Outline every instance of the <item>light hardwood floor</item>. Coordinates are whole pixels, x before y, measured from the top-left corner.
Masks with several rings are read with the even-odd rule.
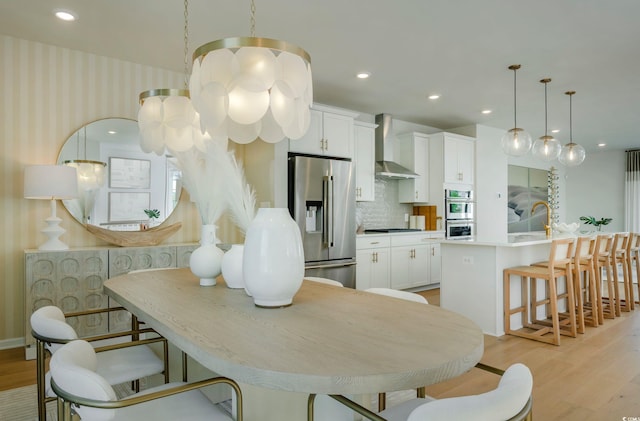
[[[529,366],[534,376],[534,420],[589,421],[618,421],[636,419],[640,420],[640,309],[612,320],[605,320],[605,324],[596,328],[588,327],[586,333],[576,338],[562,337],[560,347],[521,338],[507,336],[499,337],[485,336],[485,351],[482,362],[503,369],[516,362],[521,362]],[[475,369],[469,373],[447,382],[427,387],[427,394],[438,398],[484,392],[495,387],[500,377]],[[0,351],[0,391],[35,383],[35,361],[24,361],[22,349]],[[439,305],[439,290],[423,291],[431,305]]]

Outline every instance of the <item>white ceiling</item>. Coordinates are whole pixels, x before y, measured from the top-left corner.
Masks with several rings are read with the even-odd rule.
[[[565,144],[569,137],[569,97],[563,93],[573,89],[573,140],[593,152],[598,142],[606,142],[609,149],[640,148],[638,121],[640,90],[640,0],[395,0],[256,0],[256,36],[281,39],[301,46],[311,54],[315,101],[372,114],[388,113],[401,120],[436,127],[444,130],[475,123],[507,129],[513,127],[513,72],[506,68],[511,64],[522,64],[518,74],[518,125],[531,133],[534,139],[544,134],[544,86],[538,81],[545,77],[553,78],[548,87],[549,127],[562,130],[556,136]],[[1,0],[0,5],[0,33],[31,40],[178,71],[184,69],[184,3],[179,0]],[[220,38],[250,35],[249,1],[189,0],[189,56],[200,45]],[[74,23],[60,22],[51,15],[54,8],[74,9],[80,19]],[[356,80],[355,73],[364,70],[373,73],[369,80]],[[437,102],[426,98],[431,92],[443,95]],[[479,112],[486,108],[494,110],[489,116]]]

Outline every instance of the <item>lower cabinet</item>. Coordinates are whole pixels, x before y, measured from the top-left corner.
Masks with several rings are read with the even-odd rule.
[[[375,287],[390,288],[390,240],[389,236],[382,236],[366,235],[356,239],[357,246],[356,257],[356,289],[362,290]]]
[[[365,235],[357,238],[357,260],[356,283],[357,289],[365,289],[373,287],[383,287],[401,290],[441,283],[441,258],[439,241],[444,238],[444,232],[426,232],[386,235]]]

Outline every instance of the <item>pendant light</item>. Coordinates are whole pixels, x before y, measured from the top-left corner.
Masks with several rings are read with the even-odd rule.
[[[544,84],[545,90],[544,98],[545,110],[545,124],[544,135],[535,141],[532,148],[532,154],[537,158],[547,161],[551,161],[557,158],[561,151],[561,144],[552,136],[548,135],[547,114],[547,84],[552,80],[550,78],[546,78],[539,81]]]
[[[522,66],[518,64],[515,64],[508,67],[509,70],[513,70],[514,74],[514,127],[505,133],[502,138],[502,149],[507,155],[516,156],[522,156],[528,153],[531,148],[532,140],[530,134],[523,129],[517,127],[516,96],[516,71]]]
[[[104,186],[106,179],[106,173],[105,169],[107,165],[105,162],[87,159],[87,130],[86,125],[83,128],[83,159],[80,158],[80,146],[81,142],[80,135],[80,130],[77,131],[76,159],[72,160],[65,160],[63,164],[76,169],[78,193],[76,198],[70,200],[76,200],[82,213],[82,223],[89,223],[94,206],[97,193],[100,188]]]
[[[585,149],[580,145],[573,142],[572,133],[572,97],[575,93],[575,91],[568,91],[564,93],[569,96],[570,102],[570,140],[568,144],[564,145],[558,159],[560,163],[566,166],[571,167],[579,165],[584,161],[586,154]]]
[[[298,139],[307,132],[310,122],[310,108],[313,99],[310,55],[302,48],[280,40],[255,37],[255,2],[251,0],[251,36],[220,39],[201,46],[194,52],[190,85],[191,97],[204,126],[212,137],[227,137],[237,143],[250,143],[259,137],[266,142],[275,143],[285,138]]]
[[[192,104],[188,88],[188,0],[184,0],[184,89],[174,89],[170,88],[154,89],[142,92],[139,96],[140,107],[138,115],[138,122],[140,130],[140,142],[142,150],[147,153],[154,152],[159,155],[163,154],[166,147],[171,153],[187,151],[194,146],[204,149],[203,134],[201,130],[199,116]]]

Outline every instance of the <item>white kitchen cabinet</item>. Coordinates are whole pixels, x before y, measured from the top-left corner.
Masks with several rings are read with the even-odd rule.
[[[354,123],[354,147],[355,179],[356,184],[355,191],[356,201],[375,201],[375,124],[356,121]]]
[[[430,246],[426,245],[416,245],[396,247],[392,247],[391,252],[391,264],[393,275],[391,279],[391,288],[401,290],[428,284],[429,266],[428,250]]]
[[[383,235],[367,235],[356,238],[356,259],[357,263],[356,270],[356,289],[363,290],[375,287],[386,288],[390,288],[390,240],[389,236]]]
[[[399,203],[425,203],[429,201],[429,137],[424,134],[415,132],[398,135],[397,155],[396,158],[398,163],[420,175],[419,177],[413,179],[399,180]]]
[[[331,111],[333,108],[314,105],[310,112],[310,126],[307,132],[302,138],[294,140],[289,140],[289,151],[317,155],[325,155],[334,157],[353,158],[353,147],[354,117],[359,114],[346,112],[342,113]]]
[[[473,140],[464,136],[449,134],[444,134],[444,143],[444,183],[454,183],[470,185],[474,184],[474,153],[475,145]]]

